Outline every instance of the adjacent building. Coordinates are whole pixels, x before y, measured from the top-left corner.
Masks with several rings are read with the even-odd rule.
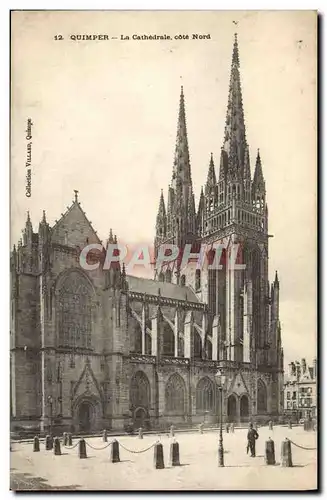
[[[130,425],[155,428],[173,423],[189,426],[203,421],[217,423],[221,409],[224,420],[237,422],[277,420],[283,413],[283,355],[279,314],[280,283],[277,274],[271,284],[268,279],[268,209],[262,160],[259,151],[252,169],[246,135],[241,86],[238,42],[235,35],[225,126],[217,173],[213,155],[209,155],[209,166],[205,188],[201,192],[197,210],[195,204],[188,142],[184,90],[180,96],[176,144],[172,175],[167,201],[161,193],[156,221],[155,246],[156,258],[161,244],[175,244],[182,250],[188,243],[195,249],[203,243],[212,246],[213,258],[215,243],[223,244],[225,250],[220,269],[199,269],[191,265],[184,267],[180,259],[166,266],[150,280],[126,275],[124,266],[118,263],[107,271],[103,267],[103,252],[90,254],[88,258],[101,264],[95,270],[86,270],[80,266],[80,253],[87,244],[102,244],[85,213],[76,191],[72,204],[56,223],[50,226],[44,213],[36,232],[28,214],[23,236],[11,254],[11,413],[13,427],[33,426],[43,431],[54,425],[59,430],[90,431],[103,428],[120,429]],[[227,257],[237,242],[245,269],[234,269]],[[221,407],[216,378],[218,368],[226,376]],[[117,237],[110,231],[107,244],[117,245]]]
[[[309,418],[316,418],[317,414],[317,362],[315,358],[313,361],[312,366],[309,366],[304,358],[300,361],[291,362],[289,365],[288,375],[285,381],[284,390],[284,401],[285,415],[297,420]]]

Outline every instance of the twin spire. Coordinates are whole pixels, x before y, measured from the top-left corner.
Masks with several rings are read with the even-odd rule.
[[[240,61],[237,34],[235,34],[233,47],[226,119],[225,129],[219,169],[219,181],[239,183],[241,196],[243,192],[243,184],[246,193],[250,193],[252,185],[252,192],[256,197],[259,191],[261,197],[265,192],[265,186],[260,155],[258,151],[253,181],[251,183],[251,174],[249,148],[246,139],[246,134],[240,73]],[[168,200],[166,208],[163,192],[161,192],[157,220],[157,225],[161,230],[161,235],[165,235],[164,226],[174,231],[186,232],[197,231],[194,196],[192,183],[189,150],[187,133],[184,90],[182,85],[180,95],[177,130],[172,179],[171,184],[168,189]],[[204,197],[212,193],[217,184],[217,180],[213,156],[211,152],[205,190],[201,194],[199,202],[199,209],[205,205]],[[247,203],[251,202],[251,194],[246,196]],[[199,221],[199,210],[197,218]]]

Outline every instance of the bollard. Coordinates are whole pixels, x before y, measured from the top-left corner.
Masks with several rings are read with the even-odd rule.
[[[292,429],[292,424],[291,419],[288,423],[288,428],[291,429]]]
[[[112,443],[111,448],[111,453],[110,460],[113,464],[114,463],[120,462],[119,447],[119,442],[116,440],[115,439]]]
[[[78,450],[79,452],[79,457],[80,459],[84,459],[87,458],[86,447],[86,443],[84,439],[80,439],[79,442]]]
[[[37,436],[35,436],[33,442],[33,452],[39,452],[40,450],[40,446],[39,437]]]
[[[291,442],[287,438],[282,442],[281,449],[281,466],[284,467],[293,467],[292,460]]]
[[[48,435],[47,435],[45,439],[45,449],[48,450],[52,450],[53,446],[53,440],[52,436]]]
[[[69,433],[67,433],[67,446],[72,446],[72,435],[69,431]]]
[[[154,465],[155,469],[161,469],[165,468],[164,463],[163,449],[163,445],[160,443],[156,443],[154,446]]]
[[[58,437],[57,437],[55,438],[54,439],[54,443],[53,441],[54,448],[53,446],[54,451],[54,455],[61,455],[61,450],[60,441]]]
[[[170,427],[170,437],[174,437],[175,433],[174,435],[174,427],[172,424]]]
[[[105,430],[107,429],[103,430],[103,437],[102,435],[103,442],[107,442],[107,430]]]
[[[66,446],[67,446],[68,442],[68,439],[67,432],[64,432],[63,435],[63,445]]]
[[[170,460],[169,462],[171,466],[178,466],[180,465],[179,448],[179,443],[174,440],[175,441],[170,444]]]
[[[234,433],[234,423],[231,423],[230,426],[230,432],[233,433]]]
[[[143,439],[143,431],[142,427],[140,427],[138,433],[138,435],[139,439]]]
[[[274,442],[269,436],[269,440],[265,442],[265,464],[268,465],[275,465],[276,461],[275,460],[275,451]]]
[[[225,428],[226,433],[229,433],[229,427],[228,423],[226,423]]]
[[[199,425],[199,430],[200,434],[203,434],[204,430],[204,425],[205,424],[201,423]]]
[[[273,423],[270,419],[269,424],[269,430],[273,430]]]

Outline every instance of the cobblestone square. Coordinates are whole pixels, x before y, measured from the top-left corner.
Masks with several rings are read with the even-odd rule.
[[[181,467],[171,467],[169,463],[169,452],[171,440],[167,435],[145,435],[143,441],[136,436],[117,436],[120,446],[120,463],[110,463],[110,446],[100,451],[93,448],[103,448],[105,444],[100,437],[86,438],[88,459],[83,460],[78,458],[78,448],[66,449],[62,446],[62,456],[55,456],[53,451],[45,451],[44,442],[40,443],[40,453],[33,453],[33,443],[18,442],[12,443],[11,464],[11,489],[18,490],[130,490],[295,490],[312,490],[317,488],[317,450],[317,436],[316,432],[306,432],[300,427],[295,427],[291,430],[285,427],[274,427],[273,431],[265,427],[259,429],[259,438],[257,442],[257,457],[251,458],[246,452],[246,429],[236,429],[234,434],[224,434],[224,450],[225,468],[218,468],[218,431],[207,431],[202,435],[196,432],[190,433],[176,433],[175,439],[179,443]],[[287,437],[295,443],[308,449],[303,449],[292,444],[293,468],[280,467],[280,456],[281,442]],[[158,470],[154,468],[154,452],[153,447],[142,453],[159,439],[163,442],[165,469]],[[264,462],[265,441],[270,437],[275,441],[276,466],[267,466]],[[78,441],[74,438],[73,445]],[[110,435],[108,442],[112,440]]]

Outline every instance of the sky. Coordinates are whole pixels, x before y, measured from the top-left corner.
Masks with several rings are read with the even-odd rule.
[[[197,201],[206,180],[211,151],[218,171],[220,150],[223,140],[234,32],[238,33],[243,101],[247,135],[253,172],[256,153],[259,147],[265,176],[269,214],[269,275],[272,280],[277,268],[280,281],[280,313],[285,362],[304,357],[310,362],[316,354],[316,203],[317,169],[316,15],[313,11],[181,12],[14,12],[12,16],[11,135],[11,243],[18,242],[29,209],[35,232],[44,210],[51,226],[73,201],[73,189],[78,189],[81,204],[101,239],[107,239],[111,227],[121,241],[136,243],[153,242],[161,187],[166,195],[171,178],[176,134],[180,86],[184,87],[187,125],[193,184]],[[32,196],[25,197],[27,143],[32,142],[31,176]],[[70,35],[107,34],[110,40],[71,40]],[[132,35],[170,35],[172,40],[132,40]],[[32,120],[32,140],[27,141],[25,132],[28,118]],[[210,35],[209,39],[193,40],[192,34]],[[189,39],[174,39],[179,35],[189,35]]]

